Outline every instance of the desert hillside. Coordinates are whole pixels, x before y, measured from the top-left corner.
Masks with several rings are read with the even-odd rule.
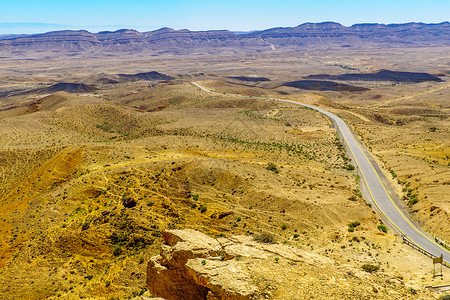
[[[149,296],[147,277],[149,263],[169,242],[162,237],[166,231],[191,229],[206,234],[205,240],[238,239],[242,245],[268,252],[262,265],[249,259],[250,272],[256,271],[254,299],[296,297],[371,299],[436,299],[442,295],[428,290],[424,286],[448,284],[449,269],[444,269],[444,280],[433,278],[430,259],[404,244],[396,233],[370,205],[360,187],[360,180],[330,120],[315,111],[297,106],[253,97],[275,97],[316,105],[336,113],[346,120],[385,170],[405,207],[416,221],[435,236],[450,240],[449,209],[448,69],[444,63],[447,48],[435,48],[423,54],[421,49],[397,50],[395,65],[381,49],[365,53],[343,52],[277,53],[234,56],[168,57],[78,60],[64,61],[64,73],[53,60],[31,60],[18,64],[2,59],[0,95],[0,296],[5,299],[122,299]],[[420,68],[407,68],[408,62],[420,56],[424,59]],[[222,260],[200,255],[199,273],[204,271],[200,260],[211,259],[211,264],[222,264]],[[221,94],[209,94],[194,86],[192,80]],[[282,257],[289,248],[299,257]],[[240,265],[238,252],[228,263]],[[318,85],[313,75],[327,76]],[[252,97],[236,98],[236,93]]]

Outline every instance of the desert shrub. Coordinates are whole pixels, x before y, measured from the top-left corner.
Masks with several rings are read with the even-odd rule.
[[[352,196],[348,198],[348,200],[353,201],[357,201],[357,200],[356,196],[352,195]]]
[[[275,238],[272,234],[268,233],[262,233],[259,235],[254,237],[254,240],[261,243],[271,244],[275,243]]]
[[[351,171],[355,170],[355,167],[353,165],[349,164],[346,166],[347,171],[348,170]]]
[[[364,264],[362,267],[363,270],[367,272],[371,273],[375,272],[379,270],[379,266],[375,265],[368,264]]]
[[[360,225],[360,222],[356,221],[349,223],[348,226],[348,231],[350,232],[354,232],[356,227]]]
[[[450,300],[450,295],[445,295],[443,296],[442,296],[438,299],[443,300]]]
[[[356,221],[354,222],[349,223],[348,227],[349,226],[350,227],[354,227],[355,228],[360,225],[360,222]]]
[[[119,256],[122,252],[122,247],[119,245],[118,245],[114,247],[113,254],[115,256]]]
[[[358,242],[359,244],[360,241],[358,237],[357,236],[353,236],[353,239],[352,237],[351,241]]]
[[[299,237],[299,234],[294,234],[294,236],[293,236],[295,239]]]
[[[287,229],[287,225],[283,224],[281,227],[282,230],[286,230]]]
[[[408,201],[408,205],[412,206],[413,205],[417,203],[418,202],[420,201],[416,198],[413,198]]]
[[[199,195],[197,194],[196,194],[192,196],[192,199],[196,201],[199,199]]]
[[[274,163],[269,163],[267,167],[266,168],[266,169],[274,172],[274,173],[278,173],[280,172],[277,167]]]
[[[204,205],[203,204],[200,208],[200,212],[203,213],[207,211],[207,207]]]
[[[387,227],[384,225],[379,225],[378,228],[379,230],[385,233],[387,233]]]

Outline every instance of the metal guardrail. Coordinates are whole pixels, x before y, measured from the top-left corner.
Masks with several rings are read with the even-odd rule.
[[[406,236],[402,235],[403,243],[404,243],[410,246],[414,249],[422,253],[431,258],[437,258],[437,257],[429,252],[418,246],[407,238]],[[441,264],[448,268],[450,268],[450,264],[444,261]]]
[[[440,239],[436,237],[435,236],[435,241],[439,244],[446,248],[446,249],[450,250],[450,247],[447,243]]]

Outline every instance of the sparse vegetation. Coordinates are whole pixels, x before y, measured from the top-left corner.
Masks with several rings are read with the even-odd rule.
[[[121,252],[123,251],[121,246],[120,245],[116,245],[113,250],[113,255],[115,256],[119,256],[123,253]]]
[[[358,227],[360,224],[360,222],[356,221],[354,222],[352,222],[348,224],[348,231],[350,232],[354,232],[356,227]]]
[[[378,271],[380,267],[377,265],[368,264],[364,264],[361,268],[365,271],[371,273],[377,272]]]
[[[275,232],[279,241],[309,252],[320,260],[324,255],[338,264],[345,263],[349,269],[360,269],[362,263],[352,257],[356,252],[369,262],[381,260],[387,275],[379,274],[383,283],[393,269],[384,265],[386,252],[401,265],[398,252],[399,245],[379,249],[383,236],[374,234],[379,223],[361,199],[362,194],[356,187],[360,179],[353,171],[355,162],[349,158],[327,119],[310,110],[259,99],[236,99],[228,96],[208,95],[179,79],[170,83],[142,82],[102,86],[97,96],[59,93],[45,98],[32,94],[15,98],[3,97],[0,107],[3,146],[0,157],[0,199],[4,205],[0,214],[2,249],[15,249],[1,252],[2,283],[18,294],[13,297],[93,298],[100,297],[122,299],[139,294],[145,275],[136,271],[145,267],[147,259],[154,255],[165,228],[194,228],[218,237],[225,231],[227,237],[237,234],[253,236],[262,243],[275,243],[275,236],[264,232]],[[404,190],[404,204],[412,205],[411,211],[420,213],[429,228],[448,239],[448,230],[433,224],[442,224],[442,212],[447,209],[440,199],[447,183],[443,177],[450,162],[443,143],[445,115],[440,112],[447,93],[444,88],[442,97],[432,94],[403,99],[401,105],[396,101],[398,84],[394,88],[380,82],[369,86],[374,90],[342,96],[339,92],[323,92],[319,95],[301,93],[282,96],[332,107],[358,130],[364,143],[374,153]],[[238,94],[273,93],[274,98],[286,90],[268,88],[234,85],[221,81],[220,76],[204,83],[220,92],[235,89]],[[48,60],[38,72],[52,81],[67,75],[51,72],[53,61]],[[39,273],[38,278],[16,271],[24,268],[28,254],[33,255],[34,272]],[[361,292],[376,281],[360,282],[354,277],[336,272],[333,276],[361,284]],[[82,75],[73,67],[70,76],[82,80],[90,71],[89,60],[84,60]],[[24,103],[32,98],[39,113],[26,111],[26,107],[12,108],[16,103]],[[395,284],[395,293],[402,297],[411,297],[411,290]],[[27,61],[23,60],[17,69],[27,81]],[[319,280],[308,265],[303,280]],[[137,205],[123,210],[124,199],[133,199]],[[426,86],[408,84],[411,95]],[[15,75],[6,67],[4,77],[13,82]],[[263,65],[255,65],[254,72],[271,71]],[[394,291],[392,285],[387,284],[378,294]],[[379,87],[383,89],[383,97],[371,99]],[[179,70],[169,66],[172,62],[164,62],[161,66]],[[112,64],[107,69],[113,71],[119,65]],[[236,257],[236,261],[247,262],[247,258]],[[381,66],[374,56],[373,67]],[[53,268],[66,271],[55,275]],[[233,61],[227,57],[226,63],[233,67]],[[283,257],[278,266],[287,265]],[[138,58],[131,65],[136,66],[141,62]],[[130,68],[123,63],[119,70]],[[131,275],[123,281],[121,274]],[[149,65],[150,57],[141,65]],[[378,103],[377,113],[372,105]],[[359,236],[362,231],[368,239]],[[180,62],[174,55],[171,60]],[[2,81],[0,88],[7,89]],[[332,271],[325,270],[324,277]]]
[[[379,224],[377,228],[379,228],[377,229],[385,233],[387,233],[387,227],[385,225],[381,224],[380,226]]]
[[[266,168],[266,169],[271,171],[275,173],[279,173],[280,172],[277,167],[274,163],[269,163],[267,167]]]
[[[355,168],[352,164],[348,164],[346,167],[346,168],[348,171],[352,171],[356,169]]]
[[[255,241],[262,243],[270,244],[274,244],[275,243],[275,239],[274,235],[270,234],[271,233],[266,233],[264,232],[259,235],[254,237]]]

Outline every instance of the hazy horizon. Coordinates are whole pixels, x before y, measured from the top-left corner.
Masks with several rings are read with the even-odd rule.
[[[72,25],[61,24],[39,23],[30,23],[25,22],[21,23],[0,23],[0,35],[10,35],[33,34],[39,34],[53,31],[68,30],[85,30],[93,33],[97,33],[103,31],[114,31],[124,29],[136,30],[141,32],[152,31],[168,27],[177,30],[186,29],[194,31],[202,31],[200,30],[196,30],[186,27],[164,26],[158,26],[144,25],[140,26],[120,25],[92,25],[88,26]],[[348,25],[333,21],[324,21],[322,22],[308,22],[302,23],[292,26],[278,26],[263,28],[248,30],[232,30],[227,28],[217,29],[201,29],[204,30],[228,30],[234,32],[242,32],[242,33],[255,31],[268,29],[276,27],[293,27],[308,23],[318,23],[331,22],[338,23],[344,26],[352,26],[364,23],[356,23]],[[417,22],[411,21],[413,22],[397,23],[389,23],[373,22],[386,25],[397,24],[416,23],[435,24],[445,23],[450,21],[432,22],[434,23]]]
[[[126,2],[115,0],[80,0],[76,2],[63,2],[55,0],[17,0],[3,3],[0,13],[1,24],[10,24],[0,27],[0,34],[35,33],[63,29],[85,29],[91,31],[113,30],[123,28],[130,28],[145,31],[166,27],[177,29],[187,28],[194,31],[227,29],[231,31],[248,31],[279,27],[292,27],[307,22],[318,23],[326,21],[333,21],[348,26],[359,23],[381,23],[385,24],[417,22],[430,23],[440,23],[449,20],[450,0],[431,0],[427,1],[415,0],[401,0],[395,1],[381,0],[376,2],[356,1],[310,0],[296,1],[292,0],[280,1],[260,0],[241,1],[233,0],[218,3],[202,0],[185,1],[181,0],[157,1],[131,0]]]

